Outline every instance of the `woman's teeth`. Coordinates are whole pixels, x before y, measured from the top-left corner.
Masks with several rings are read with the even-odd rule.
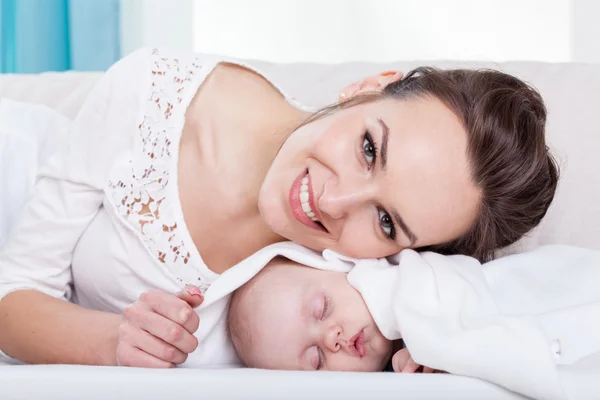
[[[300,197],[301,205],[303,210],[309,218],[313,221],[318,222],[315,214],[311,208],[309,201],[308,183],[309,183],[308,175],[301,180]]]

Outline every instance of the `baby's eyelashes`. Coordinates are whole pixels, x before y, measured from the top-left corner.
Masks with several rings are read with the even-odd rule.
[[[324,364],[325,360],[325,356],[321,348],[319,347],[317,347],[318,359],[318,365],[316,369],[319,370],[323,369]]]
[[[313,346],[308,350],[309,352],[309,358],[313,370],[319,370],[320,363],[320,354],[317,346]]]
[[[312,303],[312,314],[314,318],[318,320],[322,320],[326,318],[329,308],[329,300],[325,294],[321,293],[315,297]]]

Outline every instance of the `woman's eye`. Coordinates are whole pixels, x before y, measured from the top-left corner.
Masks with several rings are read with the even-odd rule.
[[[379,209],[378,211],[379,215],[379,219],[380,225],[384,233],[389,237],[394,240],[395,240],[395,231],[393,222],[389,214],[383,210]]]
[[[369,133],[367,131],[364,136],[363,143],[363,153],[366,161],[370,167],[375,164],[377,154],[377,150],[375,145]]]

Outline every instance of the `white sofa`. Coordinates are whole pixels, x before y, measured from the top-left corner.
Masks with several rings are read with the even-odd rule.
[[[422,64],[444,67],[493,67],[518,75],[538,88],[546,101],[549,112],[548,139],[562,167],[562,176],[557,196],[547,216],[540,227],[506,252],[513,252],[550,243],[571,244],[600,250],[600,65],[525,63],[492,64],[439,62],[411,62],[378,64],[360,63],[337,65],[295,64],[278,65],[259,62],[250,62],[271,76],[294,97],[305,103],[323,105],[335,100],[339,91],[345,84],[372,73],[393,68],[405,71]],[[186,370],[166,371],[63,366],[0,366],[0,399],[68,398],[157,398],[191,396],[210,398],[331,398],[490,399],[516,399],[521,397],[487,383],[464,377],[441,375],[311,373],[244,370]],[[99,77],[99,73],[70,73],[50,73],[32,76],[0,75],[0,97],[45,104],[57,110],[70,119],[74,117],[90,89]]]

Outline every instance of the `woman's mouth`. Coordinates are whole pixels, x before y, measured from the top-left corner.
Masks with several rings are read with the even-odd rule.
[[[309,174],[306,170],[298,176],[292,185],[289,196],[290,207],[295,218],[300,222],[309,227],[320,231],[327,232],[327,231],[319,220],[319,214],[314,202],[314,197]]]
[[[364,330],[362,330],[350,338],[348,342],[348,346],[349,352],[355,356],[362,358],[366,355],[365,339]]]

